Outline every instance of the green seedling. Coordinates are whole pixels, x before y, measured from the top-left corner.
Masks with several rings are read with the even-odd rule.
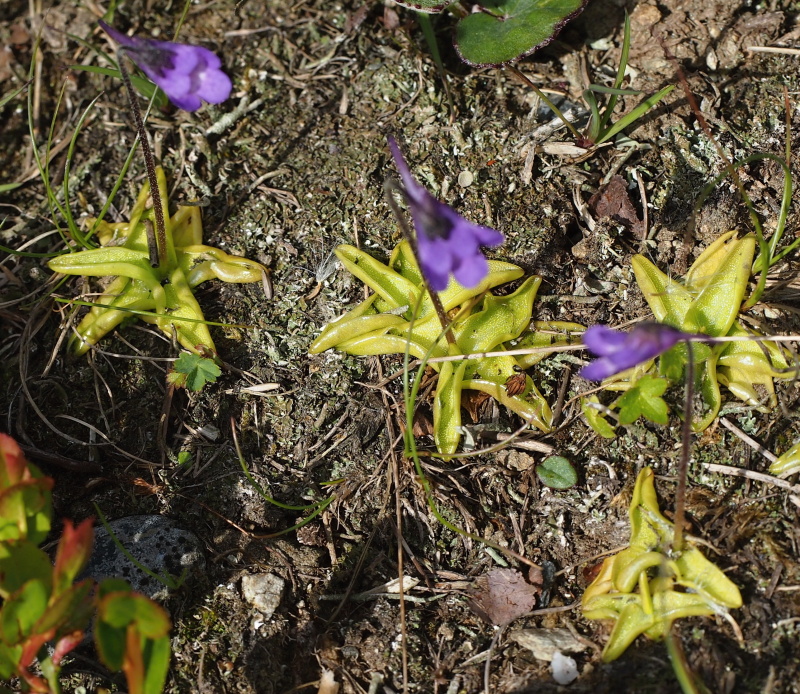
[[[591,114],[586,131],[582,135],[550,99],[523,73],[510,66],[508,67],[518,79],[528,85],[545,105],[561,120],[574,137],[579,146],[589,149],[608,141],[645,115],[674,89],[674,85],[667,86],[645,99],[636,107],[613,123],[611,119],[620,95],[638,95],[642,92],[622,88],[626,72],[630,47],[630,21],[627,12],[625,18],[623,44],[616,78],[613,87],[591,84],[582,94]],[[605,105],[601,107],[595,95],[602,93],[610,95]]]
[[[96,612],[94,634],[101,658],[111,668],[125,671],[131,694],[157,694],[163,690],[169,663],[169,619],[163,609],[144,596],[133,593],[124,581],[109,579],[101,583],[97,594],[93,596],[94,582],[90,579],[74,582],[90,557],[93,541],[92,521],[88,519],[76,526],[67,520],[57,547],[54,563],[40,547],[51,527],[52,508],[51,491],[54,482],[25,460],[18,445],[8,436],[0,433],[0,680],[19,678],[19,691],[58,694],[60,690],[59,675],[63,658],[81,643],[92,614]],[[11,692],[0,685],[0,692]]]
[[[352,246],[342,245],[335,252],[347,269],[376,292],[359,305],[324,328],[308,350],[314,354],[333,348],[353,355],[409,354],[421,359],[474,354],[516,348],[547,346],[567,343],[567,336],[540,332],[531,327],[532,307],[541,278],[531,276],[512,294],[499,298],[488,290],[521,277],[524,273],[518,266],[498,261],[489,261],[489,273],[477,287],[468,290],[452,280],[446,290],[439,294],[444,310],[450,318],[455,341],[452,345],[445,339],[440,322],[408,243],[404,241],[396,247],[387,266]],[[541,431],[549,431],[553,423],[549,405],[524,370],[538,359],[534,355],[527,363],[509,355],[475,358],[430,364],[440,374],[434,400],[434,437],[438,450],[445,454],[454,454],[461,437],[461,394],[464,388],[486,392]],[[576,324],[550,324],[546,327],[572,329]]]
[[[199,208],[192,206],[180,206],[172,217],[165,219],[167,246],[167,262],[156,268],[149,252],[148,230],[152,231],[153,209],[148,208],[149,184],[145,183],[132,210],[129,222],[114,224],[102,222],[97,226],[97,235],[102,247],[62,255],[50,261],[48,266],[55,272],[71,275],[102,277],[115,276],[77,328],[76,333],[69,341],[69,350],[76,355],[82,355],[127,317],[137,315],[147,322],[156,325],[170,337],[175,334],[179,343],[191,352],[202,356],[216,352],[205,318],[192,291],[201,283],[213,278],[235,283],[256,282],[266,277],[266,269],[258,263],[242,257],[232,256],[219,249],[202,244],[202,224]],[[165,175],[160,166],[157,170],[158,194],[165,210],[168,204]],[[89,219],[86,224],[92,225],[95,220]]]
[[[214,383],[221,374],[220,368],[213,359],[196,354],[182,353],[176,361],[167,376],[167,381],[177,387],[184,387],[195,392],[201,391],[206,383]]]
[[[598,576],[586,590],[582,599],[583,614],[590,619],[613,619],[615,624],[602,656],[606,663],[618,658],[637,637],[643,634],[656,641],[667,637],[675,620],[692,616],[722,615],[742,605],[741,594],[736,586],[687,539],[679,552],[673,548],[674,526],[659,511],[652,468],[644,468],[638,476],[630,506],[631,539],[628,547],[616,555],[605,559]]]
[[[643,116],[674,89],[674,85],[667,86],[644,100],[631,111],[612,123],[611,119],[619,97],[623,95],[638,95],[642,92],[622,89],[628,62],[630,47],[630,19],[626,11],[625,18],[623,43],[620,60],[614,84],[611,88],[600,85],[592,84],[583,93],[583,97],[591,112],[591,117],[585,133],[580,140],[583,144],[598,145],[609,140]],[[595,94],[605,93],[610,96],[601,110]]]

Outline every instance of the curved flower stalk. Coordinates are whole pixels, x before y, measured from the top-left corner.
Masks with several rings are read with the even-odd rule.
[[[451,274],[462,287],[475,288],[488,274],[487,261],[481,250],[481,246],[496,246],[503,243],[505,237],[496,230],[469,222],[444,203],[440,202],[415,180],[394,138],[389,136],[388,143],[403,183],[402,191],[409,207],[416,232],[416,249],[421,269],[432,290],[440,292],[448,288]]]
[[[100,19],[99,24],[108,35],[119,44],[120,48],[167,96],[178,108],[188,111],[198,110],[204,101],[215,104],[225,101],[229,96],[232,89],[232,81],[221,68],[221,61],[215,53],[201,46],[161,41],[133,36],[128,36]]]
[[[145,183],[132,210],[129,222],[114,224],[103,222],[98,226],[98,237],[103,246],[96,249],[61,255],[48,262],[51,270],[64,274],[90,276],[115,276],[77,328],[77,334],[70,339],[69,350],[77,356],[84,353],[135,311],[151,312],[139,315],[142,320],[156,325],[168,335],[175,333],[180,344],[193,353],[204,355],[215,348],[202,311],[191,290],[206,280],[216,278],[227,282],[242,283],[258,282],[266,275],[266,269],[258,263],[202,244],[202,224],[199,207],[179,207],[175,214],[166,221],[167,263],[165,268],[154,268],[150,262],[146,229],[152,222],[152,209],[146,209],[150,192],[149,184]],[[158,192],[165,210],[168,204],[165,175],[159,166],[157,170]],[[86,224],[93,225],[94,219],[88,219]]]
[[[730,231],[717,238],[695,261],[682,281],[669,277],[642,255],[633,256],[632,263],[635,277],[656,320],[681,332],[692,335],[692,340],[730,336],[745,337],[754,333],[744,329],[738,318],[750,278],[757,239],[751,234],[738,238],[737,231]],[[715,419],[721,405],[720,384],[725,386],[737,397],[761,411],[768,411],[776,405],[774,378],[792,378],[797,371],[774,344],[749,341],[707,344],[693,344],[696,386],[704,407],[691,423],[695,431],[702,431]],[[621,373],[603,373],[601,368],[589,378],[604,378],[605,389],[627,391],[634,389],[643,375],[654,373],[652,357],[644,363]],[[677,344],[660,356],[657,373],[665,383],[682,381],[689,356],[686,346]]]
[[[375,355],[408,352],[420,358],[504,350],[512,340],[516,346],[543,346],[567,342],[568,338],[530,330],[532,307],[541,279],[531,276],[511,295],[500,297],[492,295],[488,290],[523,276],[523,269],[508,263],[488,260],[486,276],[472,289],[451,281],[439,295],[444,309],[453,319],[451,327],[456,343],[448,345],[432,301],[425,288],[420,270],[406,241],[396,246],[387,266],[352,246],[344,245],[336,249],[336,254],[347,269],[375,291],[369,298],[327,326],[308,349],[314,355],[331,348],[355,355]],[[552,413],[547,402],[523,370],[529,366],[510,355],[430,364],[440,374],[434,401],[434,437],[438,450],[445,454],[454,454],[460,441],[461,411],[461,393],[465,388],[486,392],[540,430],[549,431],[552,425]],[[547,329],[574,330],[575,324],[548,323]],[[419,302],[420,308],[413,322],[413,307]]]
[[[613,619],[616,623],[602,656],[607,663],[619,657],[638,635],[643,634],[654,640],[661,640],[667,636],[674,621],[683,617],[721,614],[742,606],[742,598],[738,588],[687,539],[681,552],[672,551],[674,527],[660,512],[654,486],[654,472],[647,466],[638,475],[629,511],[631,534],[629,546],[617,554],[605,559],[597,577],[586,590],[582,599],[582,610],[587,619]]]

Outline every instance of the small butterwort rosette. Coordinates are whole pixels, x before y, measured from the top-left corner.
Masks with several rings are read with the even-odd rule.
[[[223,103],[230,95],[233,86],[230,78],[221,68],[221,60],[215,53],[201,46],[153,40],[124,34],[101,20],[99,24],[112,39],[117,42],[128,56],[167,96],[179,109],[194,111],[201,107],[203,101],[214,104]]]
[[[446,289],[451,275],[465,288],[474,288],[488,275],[488,263],[480,247],[501,245],[505,237],[496,230],[469,222],[444,203],[440,202],[415,180],[394,138],[388,137],[389,146],[401,177],[404,195],[410,211],[416,233],[418,260],[421,269],[432,290],[439,292]]]
[[[628,333],[615,330],[604,325],[594,325],[587,329],[582,338],[587,349],[598,358],[581,369],[579,375],[587,380],[600,381],[655,358],[682,341],[711,341],[708,336],[683,332],[664,324],[650,322],[638,324]]]

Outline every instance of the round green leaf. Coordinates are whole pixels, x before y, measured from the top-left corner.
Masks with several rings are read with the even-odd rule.
[[[571,464],[566,458],[559,456],[550,456],[544,460],[541,464],[536,467],[536,472],[541,482],[548,487],[556,489],[567,489],[573,486],[577,483],[577,473]]]
[[[456,47],[463,60],[475,66],[499,65],[528,55],[551,42],[555,36],[567,22],[581,12],[588,0],[484,0],[481,4],[485,11],[470,14],[459,23],[456,33]]]

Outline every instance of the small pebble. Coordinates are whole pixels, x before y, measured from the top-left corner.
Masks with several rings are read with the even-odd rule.
[[[469,171],[460,171],[457,181],[461,187],[468,187],[473,183],[474,179],[474,175]]]

